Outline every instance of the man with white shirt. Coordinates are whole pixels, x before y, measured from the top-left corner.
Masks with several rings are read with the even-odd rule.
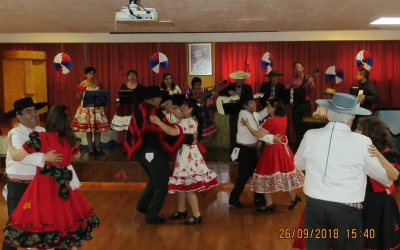
[[[376,157],[371,157],[368,149],[372,142],[368,137],[351,131],[351,126],[355,115],[370,115],[370,111],[363,108],[357,107],[357,98],[348,94],[336,93],[331,100],[316,100],[318,104],[328,109],[327,117],[330,122],[323,128],[310,130],[306,133],[295,156],[295,165],[298,169],[307,171],[303,190],[306,195],[305,222],[305,230],[308,234],[307,243],[307,249],[311,250],[316,249],[320,250],[329,249],[363,249],[363,239],[364,235],[361,218],[361,209],[365,194],[367,175],[386,186],[390,186],[393,180],[398,178],[398,171],[392,166],[381,165]]]
[[[18,204],[29,184],[36,174],[37,167],[44,167],[44,162],[58,162],[62,161],[62,154],[56,154],[55,150],[51,150],[45,154],[39,153],[30,154],[22,160],[18,162],[13,160],[9,152],[7,150],[6,163],[7,187],[7,198],[8,216],[10,216]],[[36,125],[38,120],[37,110],[41,109],[48,104],[44,102],[38,103],[34,103],[30,97],[25,97],[14,102],[14,109],[6,113],[3,117],[7,119],[16,117],[18,121],[18,125],[9,132],[8,136],[12,136],[12,143],[15,148],[19,149],[29,138],[29,133],[33,131],[44,132],[45,129]],[[2,250],[16,250],[17,248],[9,245],[7,242],[3,241]],[[72,166],[67,167],[71,170]]]
[[[256,103],[252,94],[248,94],[246,95],[242,95],[240,99],[242,105],[242,109],[239,113],[238,124],[237,123],[238,130],[236,138],[237,144],[235,150],[239,150],[237,158],[239,163],[238,176],[233,189],[230,195],[229,202],[230,205],[236,208],[242,208],[245,206],[238,200],[249,178],[252,176],[257,164],[258,160],[256,149],[257,142],[258,139],[251,134],[247,127],[241,125],[240,120],[243,118],[247,119],[252,127],[257,130],[259,129],[259,121],[265,118],[268,114],[266,108],[259,112],[255,112],[256,108]],[[264,140],[268,143],[280,142],[282,136],[268,134],[259,140]],[[256,193],[254,195],[254,202],[256,206],[265,204],[264,194]]]

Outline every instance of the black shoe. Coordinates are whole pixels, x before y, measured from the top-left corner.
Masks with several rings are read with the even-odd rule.
[[[197,223],[200,224],[202,220],[202,216],[201,215],[197,217],[193,216],[192,217],[193,220],[192,221],[188,220],[189,221],[184,221],[184,224],[187,225],[192,225]]]
[[[182,212],[177,211],[176,214],[170,216],[170,219],[175,220],[180,219],[182,217],[185,219],[186,218],[188,214],[187,210],[186,210]]]
[[[236,208],[244,208],[245,206],[241,203],[238,201],[233,201],[229,200],[229,205],[230,205]]]
[[[105,153],[96,147],[94,150],[94,153],[97,155],[105,155]]]
[[[274,204],[269,205],[268,207],[264,205],[262,208],[255,210],[258,212],[264,212],[264,213],[269,211],[272,212],[273,212],[274,208],[275,208]]]
[[[158,217],[154,220],[150,221],[146,221],[147,224],[160,224],[165,222],[165,219],[163,218]]]
[[[136,208],[137,211],[141,213],[146,214],[147,213],[147,209],[144,209]]]
[[[254,205],[257,206],[264,206],[266,204],[266,200],[261,198],[259,199],[254,199]]]
[[[292,202],[291,200],[291,205],[287,208],[290,210],[294,208],[297,204],[299,202],[301,202],[301,198],[300,196],[296,194],[295,198]]]

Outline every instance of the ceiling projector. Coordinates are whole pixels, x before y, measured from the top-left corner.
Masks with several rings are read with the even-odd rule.
[[[132,0],[134,1],[130,1],[128,6],[124,7],[120,10],[117,11],[115,15],[115,21],[118,22],[132,21],[137,22],[146,22],[150,21],[157,22],[158,20],[158,15],[155,9],[153,8],[145,8],[139,4],[137,0]]]

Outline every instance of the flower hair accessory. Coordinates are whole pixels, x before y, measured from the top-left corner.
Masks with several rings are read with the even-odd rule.
[[[276,106],[278,105],[278,102],[274,101],[276,102],[273,102],[273,105]]]
[[[65,113],[69,115],[70,113],[70,111],[66,109],[65,112]]]

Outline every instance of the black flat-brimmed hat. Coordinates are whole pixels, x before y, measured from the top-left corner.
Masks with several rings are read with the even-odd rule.
[[[279,76],[284,75],[278,72],[280,71],[270,71],[268,75],[267,73],[266,76],[270,77],[275,76]]]
[[[143,99],[149,99],[159,97],[163,97],[169,94],[167,93],[169,92],[162,90],[161,90],[159,86],[149,86],[145,87],[137,89],[136,93],[137,95],[138,96]]]
[[[31,97],[25,97],[14,102],[13,107],[14,105],[14,109],[9,111],[3,115],[3,118],[7,119],[11,118],[15,118],[18,111],[22,110],[29,107],[35,107],[37,111],[38,110],[42,109],[44,107],[49,103],[45,102],[34,103]]]

